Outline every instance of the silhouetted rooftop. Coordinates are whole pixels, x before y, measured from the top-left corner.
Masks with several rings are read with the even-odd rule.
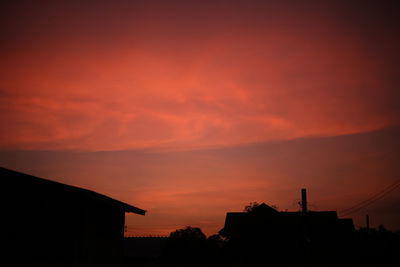
[[[351,219],[339,219],[336,211],[309,211],[305,213],[301,212],[286,212],[278,211],[264,203],[261,204],[249,212],[227,212],[224,228],[219,231],[220,235],[226,236],[227,234],[254,228],[254,227],[280,226],[295,227],[301,223],[305,223],[311,227],[318,226],[325,226],[339,224],[339,226],[350,228],[354,227]]]
[[[126,212],[136,213],[144,216],[146,211],[128,204],[95,192],[93,191],[65,184],[49,180],[18,172],[4,168],[0,167],[0,174],[2,186],[6,191],[3,195],[7,193],[7,188],[13,187],[20,188],[20,191],[27,190],[33,189],[39,187],[43,190],[37,192],[41,194],[45,192],[49,192],[51,191],[54,195],[54,191],[70,192],[95,201],[99,201],[112,206],[120,208]]]

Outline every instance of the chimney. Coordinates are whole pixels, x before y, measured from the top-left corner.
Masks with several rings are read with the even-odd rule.
[[[303,189],[301,189],[302,199],[301,203],[302,205],[302,212],[305,213],[307,212],[307,203],[306,190],[304,187]]]

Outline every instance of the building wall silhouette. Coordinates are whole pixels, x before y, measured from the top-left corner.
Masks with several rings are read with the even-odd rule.
[[[67,185],[9,170],[0,167],[0,174],[2,186],[1,198],[2,202],[2,240],[5,245],[4,258],[0,259],[1,262],[25,263],[30,265],[51,266],[92,266],[108,264],[114,266],[123,263],[124,228],[125,212],[131,212],[144,215],[146,211],[89,190]]]
[[[241,262],[241,266],[263,266],[268,263],[273,265],[286,266],[335,266],[337,260],[345,257],[346,249],[352,245],[354,234],[354,226],[351,219],[339,219],[337,215],[336,211],[308,211],[306,208],[299,212],[280,212],[263,203],[249,212],[227,212],[224,228],[218,232],[228,240],[231,261]],[[330,261],[328,265],[326,260]]]

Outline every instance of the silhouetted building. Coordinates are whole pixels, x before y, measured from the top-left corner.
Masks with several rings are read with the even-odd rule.
[[[5,248],[5,258],[0,259],[0,262],[27,263],[29,267],[33,265],[44,266],[95,266],[99,265],[106,266],[117,266],[123,262],[124,231],[125,212],[129,212],[144,215],[146,211],[92,191],[28,175],[0,167],[2,215],[1,239]]]
[[[287,267],[302,260],[302,264],[307,265],[305,259],[328,256],[333,253],[338,251],[338,247],[343,243],[350,242],[354,232],[354,227],[352,219],[339,219],[337,215],[336,211],[311,211],[307,210],[305,190],[302,190],[302,211],[296,212],[281,212],[263,203],[248,212],[227,212],[224,228],[218,232],[229,241],[232,247],[233,255],[243,255],[242,259],[251,254],[250,260],[242,265],[253,264],[252,260],[258,262],[257,255],[265,255],[269,253],[275,259],[280,261],[279,264],[284,264],[286,261]]]
[[[321,232],[325,234],[337,232],[339,231],[348,233],[354,230],[352,219],[339,219],[337,215],[336,211],[310,211],[306,213],[300,212],[281,212],[274,209],[264,203],[263,203],[250,212],[228,212],[226,216],[225,225],[223,229],[219,231],[222,236],[232,238],[245,235],[249,231],[260,228],[269,229],[281,229],[286,232],[291,229],[294,230],[311,235]]]

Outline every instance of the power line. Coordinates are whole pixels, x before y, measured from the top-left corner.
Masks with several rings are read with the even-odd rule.
[[[362,209],[372,204],[381,199],[386,195],[398,188],[400,185],[399,183],[398,185],[397,185],[390,190],[388,191],[384,194],[377,198],[372,200],[364,205],[354,210],[347,212],[341,215],[344,216],[357,212]]]
[[[400,183],[395,183],[397,184],[394,184],[382,191],[370,198],[350,208],[343,210],[341,216],[345,216],[356,212],[372,204],[381,199],[385,196],[390,193],[396,189],[400,186]]]
[[[349,208],[345,209],[341,211],[341,217],[344,216],[348,216],[346,215],[352,214],[374,203],[379,200],[396,189],[400,186],[400,180],[397,180],[397,181],[387,187],[381,191],[366,200],[363,201]]]
[[[383,194],[387,191],[394,187],[399,183],[400,183],[400,180],[397,181],[384,189],[371,197],[366,200],[361,202],[356,205],[346,209],[342,210],[342,212],[346,212],[359,207],[360,206],[364,205],[363,204],[368,202],[377,197],[379,197],[379,195]]]

